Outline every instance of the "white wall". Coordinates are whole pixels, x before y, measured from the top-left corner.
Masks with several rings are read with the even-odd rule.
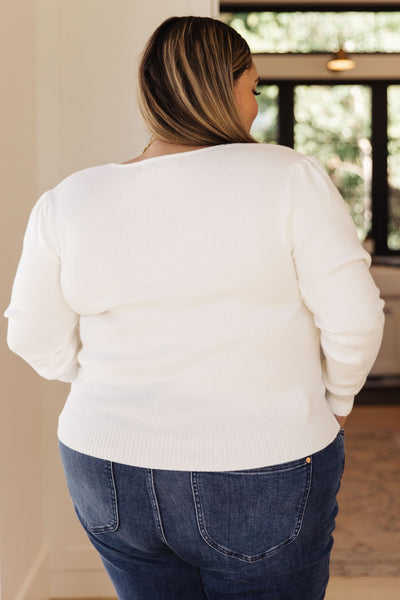
[[[31,369],[7,350],[5,342],[6,320],[0,317],[0,370],[1,392],[0,425],[0,473],[1,477],[0,508],[1,580],[0,587],[2,600],[20,600],[25,583],[39,599],[46,593],[45,580],[39,576],[45,567],[46,550],[41,517],[41,479],[42,475],[40,382]],[[8,305],[11,285],[20,253],[22,237],[32,202],[37,193],[36,148],[35,43],[35,7],[31,0],[3,0],[1,7],[0,32],[0,68],[1,78],[0,111],[1,128],[0,139],[0,180],[2,209],[0,243],[0,266],[1,270],[0,307],[2,313]]]
[[[167,16],[188,14],[215,15],[217,3],[213,0],[112,0],[2,0],[0,40],[2,84],[0,99],[1,140],[8,143],[0,145],[0,178],[2,209],[1,254],[1,308],[3,312],[9,301],[11,285],[21,250],[23,234],[31,207],[42,191],[51,187],[71,172],[97,163],[127,160],[140,152],[147,140],[135,103],[135,79],[136,61],[150,33]],[[57,418],[69,388],[65,385],[41,380],[23,362],[8,351],[5,343],[6,321],[0,318],[1,403],[0,434],[1,503],[0,508],[0,580],[1,600],[44,600],[49,597],[114,595],[98,560],[76,522],[66,490],[58,454],[56,436]]]
[[[103,162],[126,160],[141,150],[147,139],[136,105],[136,63],[147,39],[158,24],[168,16],[188,14],[208,15],[216,10],[217,0],[154,0],[147,2],[136,0],[37,0],[37,45],[38,119],[39,147],[38,164],[39,187],[43,190],[75,170]]]

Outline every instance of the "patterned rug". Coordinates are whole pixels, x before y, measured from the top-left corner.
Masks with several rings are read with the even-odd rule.
[[[352,431],[346,434],[346,464],[340,492],[338,497],[339,509],[334,536],[335,540],[331,562],[331,576],[359,576],[400,575],[400,433],[391,431],[364,432]]]

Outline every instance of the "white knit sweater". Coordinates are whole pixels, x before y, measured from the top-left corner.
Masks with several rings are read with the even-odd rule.
[[[369,272],[370,258],[360,244],[345,204],[318,162],[283,146],[235,143],[160,157],[126,165],[108,164],[77,172],[40,197],[31,214],[9,308],[8,345],[45,378],[72,382],[70,394],[60,416],[58,434],[61,441],[71,448],[97,457],[141,467],[183,470],[229,470],[259,467],[293,460],[320,450],[333,441],[339,427],[333,414],[347,415],[375,359],[383,330],[383,302]]]

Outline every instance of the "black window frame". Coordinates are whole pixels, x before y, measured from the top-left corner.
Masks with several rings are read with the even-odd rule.
[[[371,119],[372,173],[371,198],[372,213],[371,228],[371,235],[374,241],[374,256],[400,256],[400,250],[389,249],[388,244],[389,210],[388,159],[388,115],[387,90],[390,85],[400,85],[400,77],[393,79],[346,79],[340,80],[321,78],[285,80],[261,77],[260,85],[276,85],[279,91],[278,96],[278,143],[285,146],[294,147],[294,88],[298,85],[322,85],[326,86],[343,85],[365,85],[371,88],[372,96]],[[318,12],[348,12],[352,11],[365,12],[379,12],[400,11],[400,5],[386,4],[330,4],[272,4],[231,4],[227,2],[220,2],[220,12]],[[305,53],[287,53],[294,57],[299,56],[305,56]],[[279,52],[279,56],[286,55]],[[357,56],[356,52],[351,54]],[[327,57],[332,53],[328,52]]]
[[[284,4],[271,2],[259,3],[254,3],[249,2],[244,4],[238,3],[233,3],[221,1],[219,12],[291,12],[396,12],[400,11],[400,3],[374,2],[368,2],[368,0],[364,4],[351,2],[345,3],[331,2],[327,3],[309,2],[300,3],[290,2]]]

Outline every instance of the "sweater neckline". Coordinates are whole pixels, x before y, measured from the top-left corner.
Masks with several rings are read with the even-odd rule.
[[[241,145],[240,143],[232,143],[227,144],[220,144],[194,150],[172,153],[150,158],[144,159],[140,161],[128,163],[115,163],[113,162],[109,163],[109,166],[120,168],[131,168],[136,166],[155,162],[153,161],[157,161],[190,155],[191,156],[194,154],[205,153],[223,147],[231,147]]]

